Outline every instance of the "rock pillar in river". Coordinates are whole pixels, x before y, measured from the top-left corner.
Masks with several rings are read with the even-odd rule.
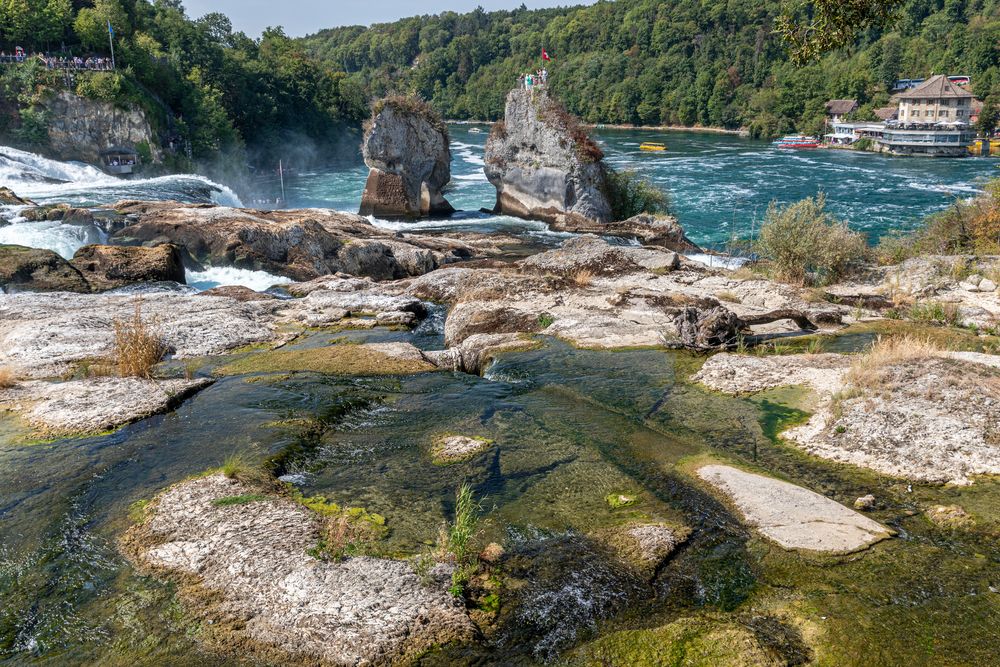
[[[498,191],[495,212],[548,222],[563,222],[574,219],[581,222],[605,224],[612,221],[612,211],[608,196],[607,172],[603,162],[603,154],[576,119],[542,89],[529,91],[519,88],[509,92],[506,102],[505,118],[494,126],[487,143],[485,157],[485,174]]]
[[[391,97],[378,101],[373,110],[373,115],[366,128],[363,145],[364,160],[370,171],[362,198],[360,213],[366,215],[401,217],[422,217],[433,215],[449,214],[454,210],[442,195],[441,190],[450,180],[450,152],[447,128],[435,112],[417,98]]]

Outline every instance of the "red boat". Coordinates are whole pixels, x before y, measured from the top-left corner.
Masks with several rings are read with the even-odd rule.
[[[821,143],[814,137],[803,135],[789,135],[774,141],[772,144],[778,148],[794,149],[819,148]]]

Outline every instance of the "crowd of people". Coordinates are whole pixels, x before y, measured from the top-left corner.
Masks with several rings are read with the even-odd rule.
[[[548,73],[546,68],[542,68],[533,73],[523,74],[519,76],[519,87],[531,91],[534,87],[543,86],[547,84]]]
[[[14,64],[27,62],[31,60],[41,61],[49,70],[77,70],[110,71],[115,69],[112,59],[103,57],[92,57],[82,58],[78,56],[49,56],[42,53],[27,54],[22,47],[17,47],[14,52],[9,54],[4,51],[0,51],[0,63],[7,64]]]

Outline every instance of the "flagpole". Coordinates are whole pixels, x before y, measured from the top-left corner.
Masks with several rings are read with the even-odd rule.
[[[109,42],[111,53],[112,66],[112,70],[116,70],[115,56],[113,42],[113,30],[109,20],[108,22]]]
[[[281,203],[284,207],[285,199],[285,189],[283,175],[283,171],[282,160],[279,159],[279,176],[281,184],[282,201]]]

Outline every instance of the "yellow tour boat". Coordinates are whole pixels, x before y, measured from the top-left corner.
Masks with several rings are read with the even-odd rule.
[[[640,145],[640,150],[645,151],[655,152],[659,152],[666,151],[667,149],[666,145],[661,143],[645,142]]]

